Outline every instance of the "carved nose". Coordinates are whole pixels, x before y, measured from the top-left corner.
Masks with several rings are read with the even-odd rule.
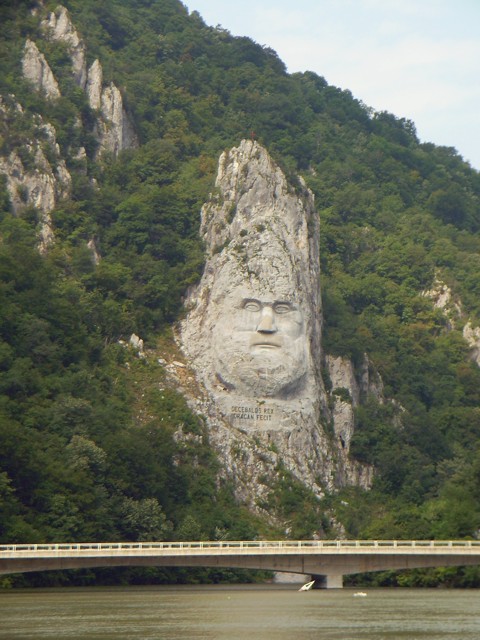
[[[257,326],[257,332],[266,333],[275,333],[277,330],[274,319],[273,311],[271,307],[263,307],[259,324]]]

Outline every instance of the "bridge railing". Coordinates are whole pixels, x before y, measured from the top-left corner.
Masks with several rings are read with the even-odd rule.
[[[272,541],[259,540],[255,541],[209,541],[169,542],[102,542],[62,543],[10,544],[0,544],[0,552],[83,551],[129,551],[136,550],[140,551],[165,550],[210,550],[230,549],[235,550],[242,549],[289,550],[296,549],[317,550],[368,549],[418,549],[422,548],[429,549],[474,548],[480,548],[480,540],[455,540],[451,541],[441,540],[303,540],[299,541],[291,540]]]

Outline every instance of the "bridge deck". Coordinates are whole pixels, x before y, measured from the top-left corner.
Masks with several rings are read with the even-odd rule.
[[[35,571],[113,566],[181,566],[185,567],[202,566],[259,569],[328,576],[337,587],[341,582],[341,576],[348,574],[389,569],[396,569],[480,564],[480,541],[401,540],[347,540],[299,541],[286,540],[280,541],[140,542],[95,542],[39,544],[0,544],[0,574]]]

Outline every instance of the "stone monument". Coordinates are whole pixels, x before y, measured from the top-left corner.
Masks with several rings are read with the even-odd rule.
[[[214,193],[201,211],[201,232],[206,248],[206,264],[201,283],[190,292],[186,301],[187,315],[181,326],[180,337],[181,346],[206,397],[202,410],[208,417],[213,439],[228,465],[235,467],[227,441],[243,448],[244,465],[255,467],[259,474],[280,462],[319,495],[326,488],[332,489],[344,471],[338,469],[335,440],[326,428],[329,412],[321,373],[321,312],[319,250],[319,224],[312,195],[300,178],[293,188],[264,148],[256,142],[243,140],[239,146],[221,154]],[[255,454],[253,443],[264,448],[264,455]]]

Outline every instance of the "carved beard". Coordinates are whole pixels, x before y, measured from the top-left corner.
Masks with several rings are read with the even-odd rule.
[[[266,350],[260,350],[255,353],[242,353],[224,344],[220,353],[216,348],[215,372],[218,379],[226,389],[252,397],[274,397],[287,398],[299,392],[303,385],[307,371],[307,360],[305,346],[305,340],[302,338],[294,342],[293,349],[283,350],[279,353]]]

